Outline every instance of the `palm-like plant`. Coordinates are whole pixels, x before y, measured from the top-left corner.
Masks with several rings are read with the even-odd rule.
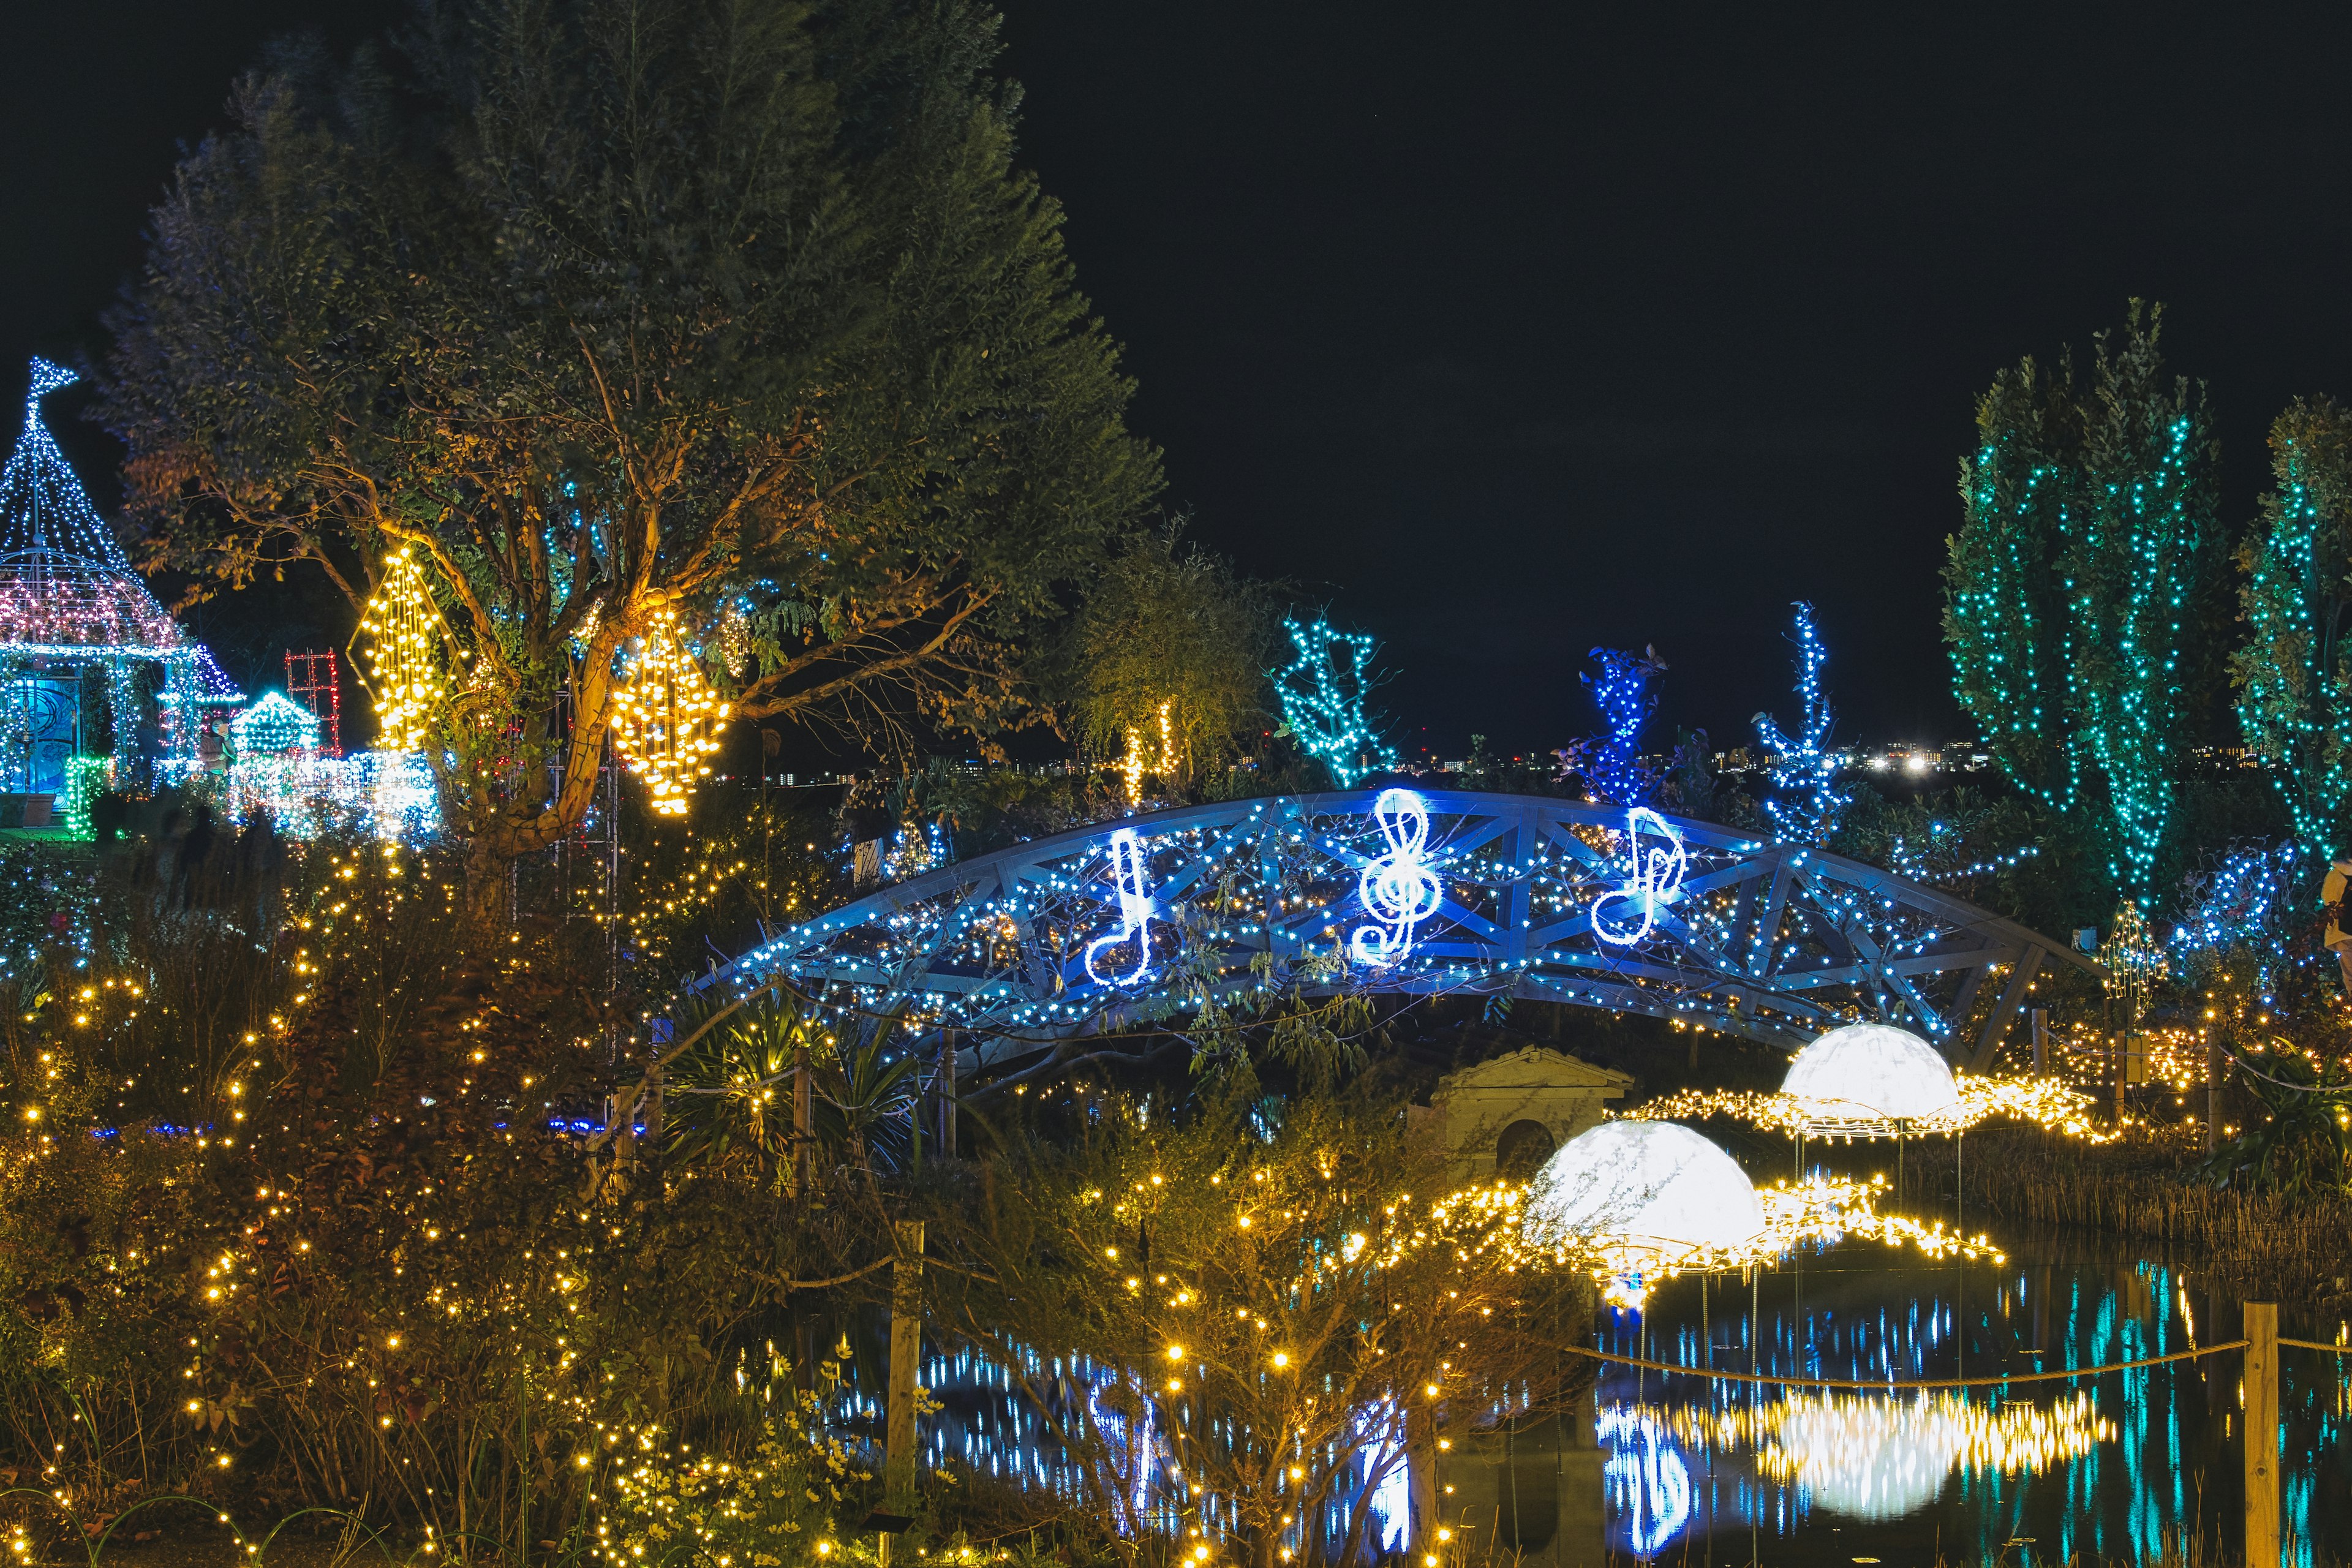
[[[2268,1114],[2263,1121],[2249,1126],[2237,1141],[2220,1150],[2204,1163],[2207,1175],[2217,1184],[2292,1197],[2342,1191],[2352,1185],[2352,1079],[2339,1061],[2318,1067],[2301,1050],[2281,1042],[2278,1048],[2250,1052],[2240,1080]]]

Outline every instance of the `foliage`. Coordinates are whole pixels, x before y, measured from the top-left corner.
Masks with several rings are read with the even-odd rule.
[[[1837,787],[1836,778],[1843,759],[1828,746],[1834,715],[1820,685],[1820,671],[1827,658],[1815,628],[1811,605],[1801,601],[1794,604],[1799,655],[1797,688],[1804,716],[1795,739],[1784,734],[1768,713],[1760,712],[1753,719],[1761,749],[1776,760],[1770,763],[1770,777],[1779,795],[1765,803],[1765,810],[1781,841],[1815,845],[1825,845],[1835,833],[1852,794]]]
[[[698,791],[685,822],[624,811],[627,954],[656,995],[680,978],[758,944],[764,931],[781,930],[814,917],[841,900],[844,881],[828,856],[834,831],[823,814],[791,793],[723,780]]]
[[[2137,895],[2148,891],[2173,828],[2174,773],[2190,727],[2197,679],[2210,642],[2207,614],[2218,567],[2213,437],[2204,395],[2183,379],[2166,384],[2158,353],[2161,313],[2133,303],[2121,336],[2097,334],[2091,387],[2078,394],[2068,365],[2043,380],[2030,359],[1999,376],[1979,407],[1979,450],[1962,468],[1963,529],[1950,542],[1945,627],[1955,662],[1957,692],[2007,773],[2045,805],[2066,814],[2082,799],[2097,807],[2115,880]]]
[[[473,840],[470,913],[487,915],[513,857],[556,842],[586,812],[625,648],[673,608],[707,639],[739,616],[745,660],[719,658],[738,712],[832,727],[871,749],[908,751],[919,724],[988,735],[1024,717],[1023,648],[1158,485],[1156,455],[1122,427],[1130,386],[1073,280],[1055,205],[1012,165],[1013,93],[990,78],[994,17],[961,3],[908,9],[879,0],[746,8],[722,0],[467,0],[408,35],[398,58],[365,51],[346,69],[298,47],[240,81],[234,129],[187,155],[154,219],[146,267],[120,311],[103,416],[130,449],[127,477],[150,562],[231,585],[304,563],[360,605],[396,545],[420,552],[455,695],[433,721],[448,819]]]
[[[572,1131],[607,1101],[615,1022],[556,933],[514,941],[492,965],[455,956],[456,864],[387,846],[322,844],[290,859],[275,940],[235,937],[258,962],[228,978],[263,1016],[239,1055],[223,1066],[186,1020],[204,1016],[220,979],[201,973],[205,923],[233,932],[251,905],[184,907],[173,879],[158,887],[129,869],[107,900],[111,924],[87,960],[70,930],[47,953],[50,980],[16,982],[5,1071],[0,1198],[0,1465],[42,1468],[106,1510],[171,1490],[267,1509],[331,1505],[429,1532],[456,1556],[522,1555],[546,1542],[587,1546],[598,1492],[635,1436],[656,1429],[709,1452],[757,1459],[764,1403],[739,1394],[732,1375],[744,1352],[807,1317],[788,1300],[798,1278],[836,1276],[873,1224],[866,1207],[793,1213],[769,1168],[685,1134],[643,1150],[634,1134]],[[816,1153],[828,1190],[862,1203],[873,1185],[840,1134],[823,1127]],[[780,1021],[755,1016],[740,1026],[751,1048],[773,1055]],[[134,1044],[159,1053],[138,1075],[114,1066]]]
[[[936,761],[905,777],[897,787],[898,813],[907,819],[938,826],[950,839],[956,858],[964,858],[1118,816],[1126,805],[1113,775],[1092,770],[1043,770],[1006,766],[971,770]]]
[[[1139,751],[1147,775],[1160,776],[1165,789],[1181,789],[1236,753],[1269,722],[1275,696],[1266,674],[1277,620],[1273,589],[1238,575],[1228,562],[1197,548],[1182,548],[1181,523],[1133,537],[1097,577],[1069,630],[1064,681],[1077,738],[1087,755],[1108,762]]]
[[[1649,804],[1658,786],[1657,775],[1641,758],[1640,734],[1657,700],[1648,690],[1650,682],[1668,668],[1652,647],[1639,656],[1615,649],[1595,647],[1590,655],[1600,666],[1600,674],[1580,677],[1592,697],[1603,731],[1585,743],[1574,764],[1591,794],[1600,800],[1624,806]]]
[[[2270,766],[2272,780],[2286,801],[2295,837],[2323,862],[2345,848],[2346,810],[2352,802],[2352,416],[2325,399],[2294,404],[2273,422],[2270,435],[2274,489],[2262,496],[2260,522],[2238,551],[2246,642],[2231,659],[2240,721],[2250,750]]]
[[[1327,767],[1337,788],[1352,790],[1366,774],[1396,767],[1396,751],[1379,738],[1377,721],[1367,712],[1366,699],[1377,678],[1373,667],[1380,645],[1367,634],[1340,632],[1320,616],[1310,625],[1290,616],[1282,623],[1297,657],[1275,675],[1283,716],[1282,733]]]
[[[793,1370],[772,1356],[765,1392],[767,1410],[758,1444],[750,1454],[699,1453],[652,1431],[629,1435],[634,1452],[612,1481],[612,1501],[597,1529],[598,1547],[610,1559],[660,1568],[677,1563],[698,1568],[772,1568],[814,1563],[836,1552],[835,1506],[848,1501],[856,1484],[872,1480],[840,1439],[824,1435],[824,1416],[842,1381],[839,1361],[822,1363],[817,1390],[797,1390],[785,1381]]]
[[[2285,1039],[2248,1040],[2240,1066],[2239,1083],[2262,1112],[2238,1139],[2220,1149],[2202,1167],[2215,1185],[2291,1197],[2352,1192],[2352,1071],[2341,1058],[2328,1058],[2297,1047]]]
[[[1411,1447],[1429,1458],[1479,1421],[1506,1387],[1535,1415],[1562,1407],[1583,1376],[1558,1350],[1589,1325],[1589,1285],[1570,1270],[1514,1266],[1501,1250],[1517,1225],[1507,1205],[1438,1206],[1446,1187],[1444,1151],[1409,1134],[1403,1105],[1349,1095],[1272,1100],[1240,1093],[1212,1096],[1189,1113],[1118,1097],[1093,1101],[1082,1140],[1022,1139],[1007,1151],[991,1201],[956,1238],[985,1279],[953,1285],[944,1321],[1042,1410],[1092,1514],[1113,1522],[1128,1560],[1167,1561],[1186,1528],[1209,1524],[1249,1563],[1358,1562],[1387,1543],[1370,1499]],[[1097,1377],[1092,1398],[1056,1398],[1034,1344],[1070,1346]],[[1155,1487],[1153,1452],[1165,1444],[1188,1487]]]

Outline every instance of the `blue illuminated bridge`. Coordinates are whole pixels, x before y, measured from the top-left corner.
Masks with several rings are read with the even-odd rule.
[[[1202,1010],[1272,993],[1506,996],[1675,1019],[1792,1050],[1844,1021],[1885,1021],[1916,1030],[1970,1068],[1987,1068],[2039,970],[2053,962],[2098,972],[2063,946],[1944,892],[1842,857],[1637,808],[1514,795],[1388,789],[1250,800],[1177,809],[1076,830],[923,873],[776,936],[698,983],[744,994],[780,980],[815,1002],[858,1016],[898,1011],[923,1030],[954,1029],[984,1065],[1074,1036],[1150,1020],[1179,1029]]]

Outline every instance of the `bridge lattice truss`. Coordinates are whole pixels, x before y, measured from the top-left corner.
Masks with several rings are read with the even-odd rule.
[[[1792,1049],[1844,1021],[1885,1021],[1915,1029],[1979,1070],[1988,1065],[2045,962],[2091,966],[2055,942],[1946,893],[1844,858],[1690,820],[1649,816],[1646,829],[1608,805],[1435,790],[1416,792],[1429,827],[1415,858],[1436,881],[1425,915],[1384,952],[1365,903],[1364,873],[1402,848],[1394,814],[1382,820],[1375,790],[1253,800],[1178,809],[1076,830],[920,874],[775,937],[699,983],[745,993],[777,978],[820,1003],[860,1014],[899,1011],[919,1028],[966,1031],[982,1061],[1005,1059],[1072,1035],[1158,1018],[1177,1028],[1195,1008],[1270,992],[1504,995],[1670,1018]],[[1681,858],[1671,887],[1655,871],[1668,839]]]

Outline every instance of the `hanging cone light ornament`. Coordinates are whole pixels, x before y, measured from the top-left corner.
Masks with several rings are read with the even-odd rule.
[[[659,612],[643,637],[633,638],[621,682],[613,698],[613,732],[616,747],[648,786],[654,810],[660,815],[683,816],[697,782],[711,773],[706,760],[719,748],[719,731],[730,714],[681,635],[674,609]]]
[[[422,569],[410,549],[403,548],[387,556],[383,579],[363,612],[360,628],[371,637],[368,654],[383,749],[411,752],[424,751],[427,721],[446,696],[442,662],[440,618]]]

